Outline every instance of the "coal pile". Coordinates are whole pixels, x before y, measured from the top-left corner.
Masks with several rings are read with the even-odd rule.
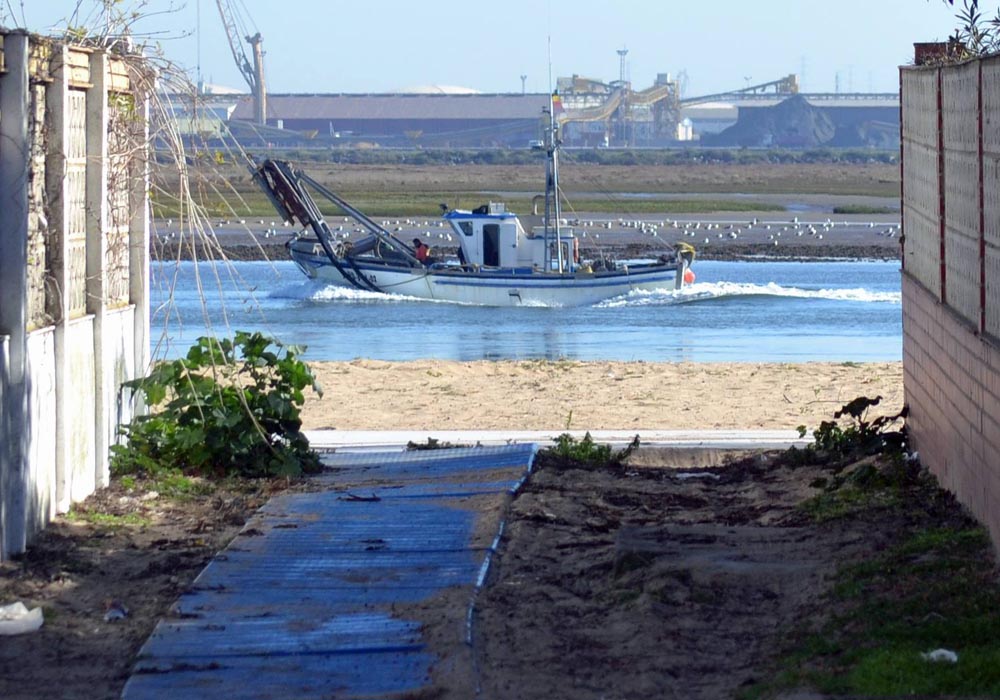
[[[826,146],[840,148],[847,148],[870,147],[889,150],[899,148],[899,128],[898,124],[874,121],[869,121],[858,124],[848,125],[839,125],[833,139],[824,144]]]
[[[715,136],[705,136],[706,145],[714,146],[761,148],[780,147],[784,148],[847,147],[882,146],[886,140],[881,130],[863,125],[845,126],[836,124],[825,109],[811,105],[802,95],[795,95],[772,107],[741,109],[737,123]]]

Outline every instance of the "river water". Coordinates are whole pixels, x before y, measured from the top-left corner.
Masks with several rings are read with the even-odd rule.
[[[433,302],[331,287],[305,279],[291,262],[237,262],[225,266],[206,263],[153,263],[152,320],[154,357],[178,357],[201,334],[231,335],[233,330],[261,330],[288,344],[307,345],[306,360],[346,360],[362,357],[395,361],[429,358],[457,360],[504,359],[546,359],[721,362],[900,361],[902,348],[900,274],[897,262],[730,262],[696,261],[697,282],[683,290],[634,293],[584,308],[485,308]]]

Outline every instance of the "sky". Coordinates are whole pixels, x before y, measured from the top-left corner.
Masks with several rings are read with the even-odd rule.
[[[488,4],[471,0],[222,0],[233,8],[248,32],[260,32],[265,53],[265,80],[270,93],[339,93],[390,92],[421,85],[461,86],[485,92],[522,92],[539,92],[546,92],[558,76],[578,75],[608,81],[620,78],[620,50],[627,50],[625,71],[635,90],[651,86],[661,72],[682,79],[683,96],[706,95],[798,75],[803,92],[897,92],[898,66],[912,61],[912,43],[947,39],[956,26],[955,9],[938,0],[606,0],[505,0]],[[148,16],[133,23],[132,32],[139,40],[156,46],[166,58],[206,82],[247,90],[231,54],[216,0],[113,0],[117,11]],[[100,3],[93,0],[0,0],[0,23],[48,35],[70,25],[100,26]],[[986,14],[994,14],[996,3],[986,2]]]

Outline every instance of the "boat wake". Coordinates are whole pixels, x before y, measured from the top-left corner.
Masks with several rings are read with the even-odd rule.
[[[862,288],[822,289],[814,290],[782,286],[775,283],[761,284],[724,282],[704,283],[697,282],[678,290],[667,288],[647,291],[639,290],[598,303],[593,308],[611,308],[672,305],[751,298],[793,298],[870,303],[901,304],[901,292],[880,292]],[[351,304],[434,303],[461,305],[446,301],[438,301],[403,295],[372,292],[332,285],[318,286],[311,280],[292,284],[271,291],[270,297],[314,302]],[[543,307],[547,304],[524,304],[524,306]]]
[[[827,289],[812,290],[795,287],[785,287],[774,283],[762,284],[723,282],[705,283],[695,283],[680,290],[666,289],[647,291],[637,291],[599,303],[596,308],[607,308],[681,304],[722,300],[743,299],[758,297],[815,299],[864,303],[878,303],[901,304],[901,292],[882,292],[861,288]]]
[[[319,286],[315,281],[306,280],[298,284],[292,284],[275,290],[270,294],[274,298],[293,299],[307,301],[359,304],[412,303],[450,303],[403,295],[368,291],[334,285]]]

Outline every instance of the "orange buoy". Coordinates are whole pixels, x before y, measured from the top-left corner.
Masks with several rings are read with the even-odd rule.
[[[683,282],[686,284],[692,284],[695,280],[695,275],[693,271],[689,268],[684,271],[683,276]]]

